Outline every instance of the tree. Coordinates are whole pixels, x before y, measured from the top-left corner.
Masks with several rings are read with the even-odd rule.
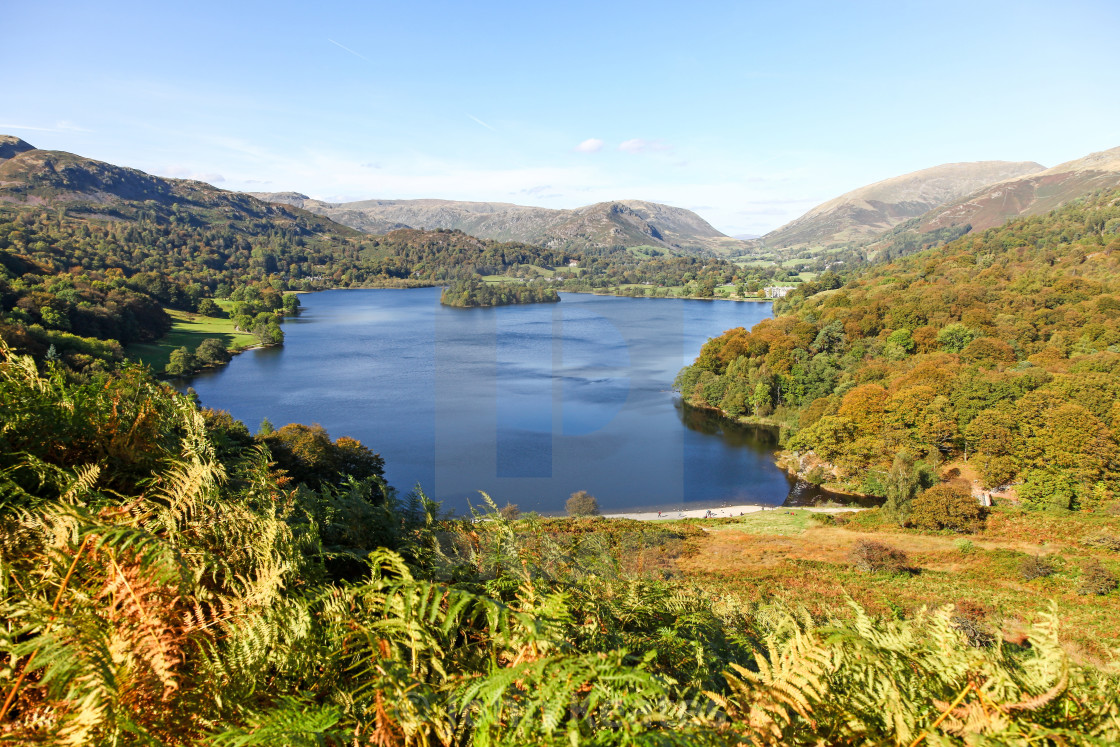
[[[165,371],[168,375],[177,376],[188,374],[196,370],[197,364],[194,357],[187,348],[183,346],[171,352],[169,363],[165,366]]]
[[[217,303],[212,298],[204,298],[198,303],[197,312],[204,316],[218,318],[225,318],[227,315]]]
[[[214,338],[206,338],[198,346],[194,354],[198,364],[202,366],[212,366],[228,362],[231,356],[225,345],[221,340]]]
[[[850,420],[844,417],[827,415],[822,417],[809,427],[801,431],[789,441],[788,448],[794,451],[813,450],[822,458],[835,464],[848,450],[850,443],[856,438],[856,429]]]
[[[571,494],[565,505],[566,511],[569,516],[577,517],[582,516],[596,516],[600,514],[599,506],[596,498],[583,490],[580,490]]]
[[[518,504],[508,503],[498,511],[499,515],[504,519],[509,521],[513,521],[519,518],[521,514]]]
[[[884,513],[902,527],[911,520],[912,501],[919,491],[933,483],[931,472],[925,464],[915,462],[912,455],[904,450],[896,454],[885,483],[886,493],[886,501],[883,507]]]
[[[959,353],[980,335],[974,330],[959,322],[954,322],[941,329],[937,334],[937,343],[943,351],[951,353]]]
[[[283,343],[284,339],[284,333],[280,328],[276,321],[272,320],[266,323],[258,323],[253,329],[253,333],[258,339],[262,345],[278,345]]]
[[[981,527],[985,514],[985,509],[972,494],[970,486],[965,481],[953,481],[938,484],[927,489],[914,498],[910,519],[918,527],[932,530],[947,529],[959,532],[972,532]]]
[[[315,487],[326,485],[343,486],[348,475],[358,481],[383,477],[384,461],[380,455],[374,453],[355,439],[344,437],[332,442],[326,430],[319,424],[310,426],[292,423],[270,433],[258,435],[257,440],[267,445],[278,467],[285,470],[293,480]]]

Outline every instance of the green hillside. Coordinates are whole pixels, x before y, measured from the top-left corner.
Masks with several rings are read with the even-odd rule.
[[[790,451],[813,453],[822,463],[820,477],[862,492],[887,496],[900,454],[932,464],[966,458],[986,489],[1014,483],[1020,498],[1030,504],[1102,509],[1116,503],[1120,472],[1120,191],[1099,192],[1047,215],[1018,220],[939,248],[868,268],[846,285],[830,291],[808,282],[775,307],[779,315],[752,328],[731,330],[705,345],[696,363],[682,371],[677,383],[687,400],[738,416],[767,417],[785,426]]]

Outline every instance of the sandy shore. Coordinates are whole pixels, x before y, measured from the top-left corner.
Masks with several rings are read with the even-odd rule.
[[[727,507],[710,509],[669,510],[646,512],[614,513],[602,514],[606,518],[624,518],[644,521],[689,518],[729,518],[761,511],[773,511],[786,512],[794,510],[802,510],[820,513],[838,513],[859,511],[866,510],[859,507],[770,507],[755,505],[736,505]]]

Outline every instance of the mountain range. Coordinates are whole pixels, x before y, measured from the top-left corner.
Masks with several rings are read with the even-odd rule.
[[[234,193],[199,181],[165,178],[60,151],[41,150],[16,137],[0,135],[0,205],[58,207],[101,217],[136,217],[141,211],[200,225],[240,226],[266,219],[297,233],[327,229],[335,235],[383,234],[396,229],[456,229],[478,238],[520,242],[560,251],[604,250],[642,247],[641,254],[710,255],[807,259],[845,248],[868,257],[897,256],[974,231],[999,226],[1012,217],[1044,213],[1094,191],[1120,186],[1120,148],[1103,151],[1050,168],[1034,162],[990,161],[946,164],[883,180],[840,195],[760,238],[727,237],[693,211],[642,200],[615,200],[572,209],[553,209],[504,203],[437,200],[368,200],[339,203],[324,202],[296,192]]]
[[[879,235],[905,221],[965,197],[985,187],[1007,179],[1042,172],[1046,167],[1034,162],[981,161],[981,162],[944,164],[880,181],[851,191],[815,207],[802,216],[762,237],[760,241],[764,246],[784,248],[825,246],[831,244],[862,241]]]
[[[296,192],[250,193],[257,198],[301,208],[367,233],[382,233],[399,228],[456,229],[481,238],[529,243],[560,250],[606,249],[613,247],[653,247],[668,253],[688,254],[707,251],[719,254],[742,252],[750,248],[748,243],[724,235],[695,213],[685,209],[641,200],[621,200],[598,203],[573,209],[553,209],[492,202],[473,202],[427,199],[405,200],[367,200],[338,203],[320,201]]]

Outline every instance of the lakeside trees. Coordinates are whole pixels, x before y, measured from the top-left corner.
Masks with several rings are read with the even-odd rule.
[[[814,452],[841,469],[850,487],[877,495],[889,494],[882,479],[900,450],[934,462],[960,455],[975,464],[987,488],[1017,481],[1019,495],[1031,505],[1067,508],[1098,506],[1114,501],[1120,486],[1120,419],[1120,233],[1120,191],[1098,193],[1047,215],[1022,219],[889,264],[869,267],[847,285],[831,290],[801,288],[776,304],[777,316],[748,329],[733,329],[706,343],[695,363],[681,371],[676,384],[686,401],[743,416],[771,417],[786,429],[789,449]]]
[[[487,284],[477,278],[456,281],[442,291],[440,299],[441,304],[457,307],[488,307],[504,305],[539,303],[555,303],[560,301],[559,296],[554,288],[538,284],[520,283],[509,283]]]

